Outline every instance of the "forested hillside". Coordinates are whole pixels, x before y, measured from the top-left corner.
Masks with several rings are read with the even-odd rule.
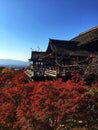
[[[48,81],[32,82],[28,81],[23,69],[19,70],[9,69],[2,67],[0,69],[0,130],[98,130],[98,83],[94,82],[91,86],[86,85],[86,83],[80,78],[78,74],[74,74],[71,80],[64,82],[63,83],[61,79],[58,79],[54,81]]]

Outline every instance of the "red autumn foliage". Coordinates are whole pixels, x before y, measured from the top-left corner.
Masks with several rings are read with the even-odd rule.
[[[3,130],[66,130],[64,129],[75,130],[81,129],[88,130],[97,130],[98,126],[98,83],[97,83],[91,86],[93,87],[86,86],[83,80],[77,82],[77,80],[73,78],[72,80],[68,80],[67,82],[62,82],[62,80],[60,79],[54,81],[36,82],[28,82],[25,73],[24,75],[24,70],[17,70],[17,71],[6,73],[2,73],[0,77],[0,129]]]

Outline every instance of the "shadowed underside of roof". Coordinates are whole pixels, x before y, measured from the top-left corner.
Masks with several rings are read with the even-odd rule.
[[[81,45],[80,48],[81,50],[85,50],[93,53],[98,52],[98,38],[97,40],[90,42],[86,44]]]

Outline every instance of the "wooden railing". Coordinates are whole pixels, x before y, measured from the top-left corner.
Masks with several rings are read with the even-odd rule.
[[[25,72],[26,75],[30,78],[34,76],[34,71],[29,69],[28,68]]]
[[[52,70],[46,69],[44,73],[44,77],[45,76],[57,77],[57,71],[56,70]]]

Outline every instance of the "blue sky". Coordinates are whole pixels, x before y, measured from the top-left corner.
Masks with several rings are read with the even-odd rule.
[[[78,35],[79,33],[98,25],[98,0],[0,0],[0,59],[15,59],[27,61],[30,56],[31,51],[30,48],[37,51],[39,50],[38,48],[43,51],[47,49],[49,38],[65,40],[68,40]]]

